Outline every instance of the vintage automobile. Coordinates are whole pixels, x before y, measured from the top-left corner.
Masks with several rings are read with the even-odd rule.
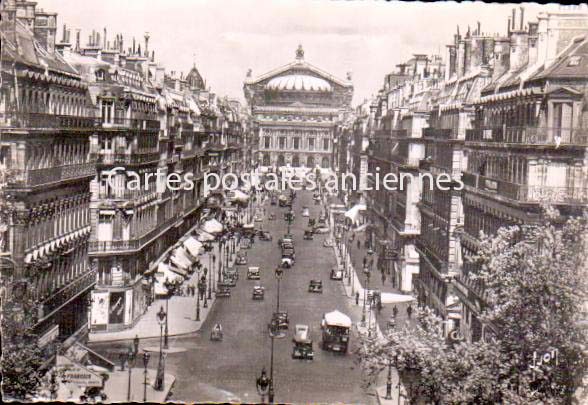
[[[325,234],[329,232],[329,227],[325,225],[319,225],[321,224],[317,225],[313,228],[313,232],[316,234]]]
[[[261,231],[258,233],[258,237],[260,241],[272,241],[272,235],[267,231]]]
[[[310,212],[308,207],[304,206],[306,207],[303,207],[302,212],[302,216],[304,217],[308,217],[310,216]]]
[[[291,268],[294,264],[295,260],[290,257],[282,257],[280,264],[281,267],[284,268]]]
[[[287,196],[283,195],[280,195],[278,199],[278,205],[281,207],[285,207],[291,205],[291,201],[290,200]]]
[[[241,248],[244,249],[250,249],[252,244],[251,243],[250,239],[241,239]]]
[[[224,281],[221,283],[219,283],[219,286],[235,287],[237,285],[238,277],[235,273],[225,273],[224,277]]]
[[[342,267],[340,266],[339,266],[331,269],[330,274],[330,279],[333,280],[342,280],[344,272]]]
[[[223,339],[223,332],[222,327],[221,325],[217,323],[213,328],[211,332],[210,339],[212,341],[222,341]]]
[[[239,252],[237,255],[236,260],[236,264],[239,265],[246,265],[248,262],[247,257],[247,253],[245,252]]]
[[[308,222],[308,226],[311,227],[312,227],[316,224],[316,220],[313,218],[309,218]]]
[[[289,257],[293,259],[295,259],[295,250],[293,246],[294,245],[289,245],[282,248],[282,257]]]
[[[312,240],[314,239],[313,232],[312,230],[305,230],[304,233],[303,239],[306,240]]]
[[[323,241],[323,247],[333,247],[334,245],[334,241],[332,239],[328,238]]]
[[[226,277],[233,277],[237,279],[239,278],[239,274],[238,269],[237,269],[234,267],[230,267],[226,269],[225,269],[223,273]]]
[[[215,294],[217,298],[220,297],[230,297],[231,293],[231,291],[229,287],[221,284],[220,283]]]
[[[254,300],[263,300],[264,298],[264,287],[260,286],[255,286],[253,287],[252,298]]]
[[[293,338],[293,344],[292,358],[296,359],[313,360],[314,356],[313,343],[310,337],[310,333],[308,325],[295,325],[295,334]]]
[[[370,255],[373,255],[374,252],[370,247],[367,252],[369,256]]]
[[[277,312],[273,313],[272,320],[273,323],[274,321],[276,325],[278,329],[279,330],[286,330],[289,328],[289,324],[288,313],[285,311],[280,311],[282,312]]]
[[[323,292],[323,288],[322,281],[320,280],[312,279],[314,280],[310,280],[309,284],[308,291],[312,293],[321,293]]]
[[[258,267],[249,267],[248,270],[247,275],[247,279],[250,280],[259,280],[260,278],[260,268]]]

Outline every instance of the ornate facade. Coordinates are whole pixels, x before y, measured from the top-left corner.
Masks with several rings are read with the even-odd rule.
[[[337,123],[343,118],[343,114],[350,109],[353,87],[348,76],[347,80],[341,80],[311,65],[304,60],[304,51],[299,46],[294,62],[255,78],[249,73],[244,85],[245,96],[251,108],[255,136],[253,143],[255,149],[253,158],[256,164],[266,169],[272,167],[315,168],[332,169],[336,139],[334,135]]]

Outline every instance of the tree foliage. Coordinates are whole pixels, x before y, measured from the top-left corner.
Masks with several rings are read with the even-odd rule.
[[[501,228],[495,237],[484,237],[479,252],[470,259],[481,269],[477,277],[484,283],[486,307],[481,320],[493,330],[492,339],[470,343],[448,344],[443,331],[443,322],[428,308],[418,308],[418,324],[400,327],[388,332],[385,341],[363,340],[359,353],[369,377],[373,379],[391,361],[401,375],[417,374],[417,383],[407,382],[409,396],[443,404],[470,403],[510,403],[514,404],[541,403],[561,403],[569,400],[581,383],[581,377],[586,375],[587,331],[581,325],[582,307],[588,300],[587,240],[588,236],[588,218],[575,218],[562,222],[555,210],[546,209],[544,224],[533,226]],[[534,353],[540,359],[543,353],[557,351],[558,361],[532,369]]]
[[[37,315],[35,305],[29,300],[25,299],[18,302],[6,302],[2,309],[2,358],[0,363],[2,372],[2,392],[5,399],[9,398],[23,400],[35,395],[41,386],[43,375],[41,368],[45,360],[42,350],[38,346],[38,337],[32,332],[30,327],[34,324]]]

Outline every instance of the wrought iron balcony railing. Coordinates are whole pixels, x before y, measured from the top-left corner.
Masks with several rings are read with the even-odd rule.
[[[453,130],[451,129],[429,128],[424,128],[423,131],[423,137],[431,139],[452,139]]]
[[[142,151],[140,152],[132,152],[131,154],[123,153],[99,153],[93,154],[96,159],[98,163],[105,164],[139,164],[146,163],[155,162],[159,161],[160,157],[159,151]]]
[[[36,186],[55,183],[60,181],[76,179],[94,176],[96,173],[94,162],[88,162],[79,164],[63,165],[45,168],[34,169],[30,169],[18,171],[13,184],[31,187]]]
[[[588,128],[563,128],[541,127],[497,127],[493,128],[482,128],[466,130],[466,141],[471,142],[507,143],[537,145],[575,145],[588,146]]]
[[[487,177],[481,175],[464,172],[462,178],[465,185],[487,192],[496,194],[517,201],[527,203],[543,203],[566,204],[584,204],[588,203],[588,187],[575,187],[540,185],[536,185],[530,186]]]
[[[43,113],[9,111],[0,114],[0,127],[5,128],[39,128],[62,129],[87,129],[96,127],[99,121],[96,117],[91,117],[64,115],[59,115]]]

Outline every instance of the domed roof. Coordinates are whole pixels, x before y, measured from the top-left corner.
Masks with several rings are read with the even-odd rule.
[[[332,87],[326,80],[313,76],[301,74],[292,74],[290,75],[279,76],[270,80],[266,85],[266,89],[276,91],[309,91],[328,92],[332,91]]]

